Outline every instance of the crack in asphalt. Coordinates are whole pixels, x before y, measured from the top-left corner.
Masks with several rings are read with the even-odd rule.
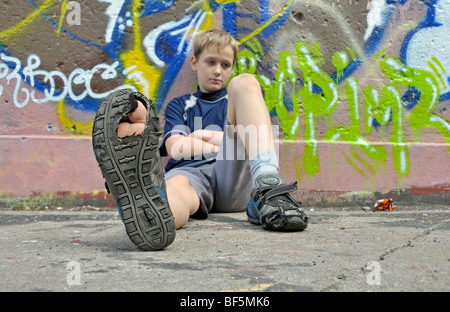
[[[407,243],[397,247],[389,249],[378,257],[378,261],[384,261],[386,257],[398,251],[406,248],[413,247],[413,242],[417,240],[430,234],[438,228],[445,224],[450,222],[450,219],[446,219],[430,227],[418,234],[412,238],[408,239]],[[324,292],[333,291],[339,290],[339,285],[343,283],[347,279],[358,274],[367,272],[367,265],[361,266],[359,271],[354,271],[353,273],[345,272],[337,276],[338,280],[335,282],[319,290],[320,292]]]
[[[390,249],[381,255],[377,260],[382,261],[386,258],[385,257],[397,251],[408,247],[412,247],[412,243],[416,240],[430,234],[436,229],[444,224],[448,222],[450,222],[450,218],[446,220],[439,222],[441,223],[436,224],[425,230],[421,233],[418,234],[414,237],[408,240],[409,241],[405,244],[392,249]]]

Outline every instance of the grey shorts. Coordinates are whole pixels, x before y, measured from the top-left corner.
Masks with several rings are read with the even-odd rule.
[[[245,152],[244,146],[231,127],[227,125],[221,146],[215,162],[211,164],[207,164],[197,167],[190,167],[174,168],[165,174],[166,181],[171,178],[177,175],[185,176],[190,182],[192,186],[198,194],[200,201],[200,207],[196,214],[190,217],[197,218],[206,218],[209,212],[240,212],[246,210],[252,189],[253,189],[248,158]]]

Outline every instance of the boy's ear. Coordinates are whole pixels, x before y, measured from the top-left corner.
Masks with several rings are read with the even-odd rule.
[[[198,68],[197,67],[197,61],[196,57],[192,55],[191,58],[191,68],[196,72]]]

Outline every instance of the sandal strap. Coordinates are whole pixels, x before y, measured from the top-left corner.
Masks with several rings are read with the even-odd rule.
[[[286,185],[282,185],[274,187],[264,187],[259,190],[257,194],[258,198],[262,194],[263,194],[259,202],[258,209],[259,210],[270,200],[275,197],[281,195],[285,195],[289,200],[291,202],[297,207],[301,207],[301,202],[298,201],[293,198],[292,197],[289,193],[298,189],[297,184],[297,182],[294,182],[294,183]],[[289,209],[296,209],[295,207],[293,208],[286,208]]]

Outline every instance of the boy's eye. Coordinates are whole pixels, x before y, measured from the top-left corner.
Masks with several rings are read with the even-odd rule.
[[[210,66],[214,66],[219,63],[213,60],[206,60],[206,64],[208,64]],[[230,68],[231,66],[231,64],[227,63],[220,63],[223,68],[226,69]]]

